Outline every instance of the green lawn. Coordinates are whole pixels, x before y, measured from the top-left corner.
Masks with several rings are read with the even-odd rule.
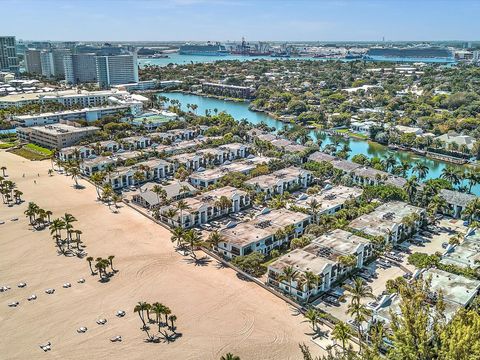
[[[50,157],[53,153],[52,151],[46,148],[30,143],[26,145],[23,147],[31,151],[36,152],[42,155]]]
[[[48,149],[32,144],[26,144],[28,145],[24,145],[22,148],[16,149],[14,149],[10,152],[12,153],[30,160],[42,160],[49,159],[52,155],[52,151]]]
[[[4,143],[0,143],[0,149],[7,149],[14,146],[16,145],[14,143],[6,142]]]

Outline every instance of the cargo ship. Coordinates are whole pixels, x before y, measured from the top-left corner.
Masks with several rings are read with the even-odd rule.
[[[181,55],[189,55],[210,56],[225,56],[229,54],[225,46],[218,43],[212,44],[214,43],[208,43],[206,44],[185,44],[180,46],[179,53]]]

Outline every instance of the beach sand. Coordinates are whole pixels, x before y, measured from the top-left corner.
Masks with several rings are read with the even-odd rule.
[[[214,259],[206,266],[198,266],[174,251],[168,231],[125,205],[115,215],[106,206],[96,201],[95,188],[82,179],[83,189],[74,189],[72,179],[63,175],[47,176],[51,161],[33,162],[0,150],[0,166],[6,166],[9,177],[23,193],[24,204],[9,207],[0,203],[0,219],[6,222],[0,226],[0,286],[9,285],[12,289],[0,294],[0,346],[2,359],[146,359],[216,359],[230,351],[243,359],[301,359],[298,343],[306,343],[314,354],[320,351],[309,339],[310,327],[294,309],[268,292],[253,284],[239,279],[234,271],[220,267]],[[33,231],[23,213],[29,201],[35,202],[42,208],[53,211],[53,219],[69,212],[79,220],[73,226],[81,230],[87,253],[95,258],[115,255],[114,267],[120,271],[107,283],[100,283],[97,276],[90,276],[87,260],[56,255],[56,248],[48,230]],[[183,336],[172,343],[144,343],[145,333],[140,330],[141,320],[132,310],[138,301],[160,302],[170,307],[178,318],[177,331]],[[45,354],[38,345],[49,341],[53,349]],[[122,335],[123,342],[113,343],[108,340],[115,335]],[[116,318],[115,312],[121,309],[128,313],[124,318]],[[103,326],[97,325],[95,321],[102,316],[109,321]],[[78,334],[75,330],[83,325],[89,329],[85,334]],[[13,309],[6,305],[14,300],[21,304]],[[44,294],[46,288],[56,288],[54,295]],[[25,299],[35,293],[39,299],[29,302]],[[73,286],[68,289],[61,288],[64,282],[70,282]],[[27,288],[17,288],[18,282],[27,282]],[[85,278],[87,283],[77,284],[78,278]],[[14,217],[20,218],[15,223],[9,220]]]

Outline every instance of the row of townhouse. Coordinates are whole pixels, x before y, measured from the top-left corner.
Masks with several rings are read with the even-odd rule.
[[[300,212],[296,212],[285,209],[271,210],[265,208],[262,213],[251,220],[237,223],[221,230],[222,241],[218,245],[217,252],[226,258],[232,259],[238,256],[242,256],[247,255],[255,251],[267,255],[272,250],[290,242],[291,239],[302,234],[311,221],[311,216]],[[285,228],[291,226],[294,230],[290,233],[285,233]],[[279,236],[280,232],[283,235]]]
[[[113,155],[107,156],[91,156],[87,158],[80,162],[80,170],[82,174],[86,176],[90,176],[97,172],[106,170],[109,168],[114,168],[122,165],[128,160],[135,160],[139,159],[145,155],[138,151],[119,151]]]
[[[216,148],[210,148],[198,150],[194,153],[184,153],[176,155],[170,157],[169,160],[179,166],[183,166],[189,170],[195,171],[201,168],[205,168],[212,165],[219,165],[238,159],[248,157],[251,153],[251,146],[238,143],[233,143],[231,144],[226,144]]]
[[[251,153],[246,159],[224,164],[212,169],[207,169],[199,168],[194,172],[190,174],[189,179],[190,183],[195,186],[201,188],[207,187],[216,183],[227,174],[232,173],[248,174],[258,166],[256,165],[267,164],[271,159],[271,158],[260,156],[253,156]]]
[[[427,220],[427,215],[425,209],[402,202],[398,201],[393,201],[381,205],[372,212],[361,216],[353,220],[349,225],[350,228],[360,232],[369,236],[384,238],[385,243],[395,244],[402,241],[416,233],[420,228],[426,224]]]
[[[291,191],[296,189],[305,188],[309,186],[313,179],[313,176],[311,172],[297,167],[289,167],[273,172],[273,173],[252,178],[245,182],[249,186],[253,188],[258,193],[263,193],[265,198],[268,199],[277,194],[282,194],[287,191]]]
[[[261,130],[256,129],[252,129],[247,132],[246,140],[253,143],[256,139],[270,143],[274,147],[278,150],[289,153],[294,153],[302,155],[308,150],[308,147],[297,143],[297,142],[289,140],[277,135],[265,132]],[[306,158],[302,158],[302,162],[306,161]]]
[[[231,213],[236,213],[250,206],[251,202],[248,193],[234,187],[226,186],[206,192],[202,194],[183,200],[188,209],[177,211],[174,217],[167,217],[168,209],[177,209],[177,203],[173,203],[160,209],[160,219],[171,226],[179,226],[183,228],[189,228],[205,224],[215,219]]]
[[[63,148],[58,152],[58,156],[62,161],[75,160],[79,160],[87,158],[92,155],[99,155],[104,152],[109,152],[114,153],[120,150],[144,150],[150,148],[157,151],[167,150],[164,152],[171,153],[183,150],[185,145],[188,147],[197,147],[202,143],[209,139],[203,137],[197,129],[173,129],[163,133],[152,133],[147,136],[133,136],[122,138],[117,141],[113,140],[108,140],[90,144],[87,146],[74,146]],[[171,140],[174,144],[170,146],[166,145],[158,145],[155,141],[163,135]],[[188,142],[198,138],[199,141],[191,144]],[[233,146],[239,145],[235,143]],[[76,150],[80,150],[79,154]]]
[[[135,186],[142,182],[149,181],[157,181],[165,178],[169,175],[172,175],[174,171],[174,165],[166,160],[160,159],[150,159],[150,160],[139,162],[132,166],[128,167],[120,167],[111,172],[106,176],[106,180],[115,190],[130,186]],[[142,174],[140,179],[136,174]]]
[[[319,193],[310,195],[302,194],[291,204],[295,206],[303,208],[307,210],[311,208],[310,204],[315,201],[319,204],[318,216],[323,214],[327,215],[331,215],[337,212],[343,208],[346,202],[352,200],[357,201],[364,191],[360,188],[354,187],[350,187],[339,185],[340,186],[329,187],[322,190]]]
[[[349,175],[354,184],[361,186],[384,184],[390,184],[398,187],[402,187],[407,183],[405,178],[393,175],[387,172],[364,166],[351,161],[338,158],[329,154],[318,151],[311,154],[308,158],[309,161],[322,162],[327,162],[332,164],[333,168],[341,171]]]
[[[159,194],[154,191],[154,187],[158,187],[164,191],[166,201],[177,201],[184,198],[192,196],[198,191],[195,188],[187,182],[183,181],[173,180],[165,183],[149,182],[138,188],[136,192],[132,194],[131,201],[135,204],[150,210],[159,208],[164,201]]]
[[[304,301],[323,292],[328,291],[336,281],[342,278],[354,268],[361,268],[367,260],[373,256],[373,246],[368,240],[344,230],[336,229],[325,234],[313,240],[310,244],[303,248],[296,249],[282,256],[268,267],[268,274],[267,283],[272,286],[290,295],[294,296],[297,300]],[[301,274],[307,272],[312,272],[319,277],[319,282],[312,287],[308,287],[307,284],[300,282]],[[289,282],[282,279],[281,276],[285,269],[292,267],[297,273],[297,278]],[[354,256],[356,260],[355,266],[346,266],[342,261],[342,257]]]

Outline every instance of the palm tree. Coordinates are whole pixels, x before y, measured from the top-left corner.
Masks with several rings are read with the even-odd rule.
[[[458,185],[460,182],[460,177],[458,169],[451,166],[446,166],[442,171],[441,178],[442,178],[450,182],[450,183],[454,185]]]
[[[477,198],[469,202],[466,206],[462,213],[462,215],[467,217],[470,224],[472,221],[476,219],[480,219],[480,198],[477,197]]]
[[[223,240],[223,236],[216,230],[212,232],[211,232],[208,238],[207,242],[211,244],[212,248],[215,249],[217,248],[219,243]]]
[[[70,224],[78,220],[72,215],[68,213],[65,213],[63,220],[65,224],[65,228],[67,231],[67,246],[68,248],[68,244],[71,239],[71,234],[73,229],[73,225]]]
[[[356,303],[352,301],[348,306],[347,314],[353,317],[357,327],[359,343],[359,352],[362,353],[362,343],[363,339],[362,334],[362,328],[361,324],[366,321],[371,315],[371,311],[365,305],[360,303]]]
[[[190,208],[187,203],[183,200],[179,200],[176,204],[176,209],[180,211],[180,218],[179,225],[183,227],[183,211],[186,210],[190,209]]]
[[[394,155],[393,154],[389,154],[385,160],[385,167],[386,171],[391,171],[396,165],[397,161]]]
[[[109,255],[107,259],[108,259],[110,266],[113,272],[115,272],[114,268],[113,267],[113,259],[116,257],[113,255]]]
[[[279,277],[279,281],[281,282],[285,281],[288,283],[289,287],[289,295],[291,295],[292,282],[297,279],[298,273],[293,267],[294,266],[287,266],[283,268],[282,272]]]
[[[134,312],[138,313],[141,320],[143,324],[143,329],[147,328],[146,327],[146,324],[144,316],[144,311],[146,311],[148,307],[149,304],[145,303],[147,302],[138,302],[138,303],[134,308]]]
[[[140,171],[136,171],[133,175],[133,179],[136,186],[137,185],[141,182],[145,180],[145,175],[144,173]]]
[[[308,304],[311,294],[311,290],[317,288],[321,280],[320,277],[311,271],[307,271],[303,273],[302,273],[299,280],[299,285],[305,286],[308,293],[307,295],[306,304]]]
[[[351,335],[351,328],[345,322],[341,321],[340,321],[335,324],[334,330],[333,328],[332,333],[332,338],[341,342],[342,344],[342,348],[344,354],[346,350],[346,343],[349,339]]]
[[[181,227],[176,227],[172,230],[171,241],[175,243],[177,243],[177,247],[180,247],[182,244],[184,240],[185,234],[185,230]]]
[[[102,185],[105,178],[105,174],[102,172],[95,172],[90,178],[93,183],[94,183],[97,194],[97,199],[100,199],[100,188]]]
[[[472,169],[468,169],[464,176],[464,179],[468,181],[469,185],[468,192],[471,193],[471,190],[473,186],[477,185],[480,181],[480,174],[476,171]]]
[[[413,203],[418,189],[419,184],[418,184],[416,176],[411,176],[407,181],[404,188],[408,196],[410,204],[411,203]]]
[[[71,177],[75,182],[75,187],[77,187],[77,189],[79,185],[78,182],[78,177],[81,173],[79,168],[78,165],[74,165],[69,168],[69,172],[71,176]]]
[[[152,187],[152,192],[156,194],[157,196],[157,201],[159,205],[160,203],[160,198],[164,199],[163,200],[163,201],[167,198],[167,194],[165,190],[159,185],[157,184]]]
[[[421,180],[425,179],[428,174],[429,170],[429,168],[425,163],[417,162],[413,168],[413,172],[417,174],[419,179]]]
[[[200,236],[194,229],[191,229],[186,232],[184,236],[184,240],[190,245],[190,249],[192,257],[195,258],[195,247],[199,245],[201,241],[201,237]]]
[[[352,285],[344,285],[344,289],[346,293],[345,296],[347,297],[351,297],[351,302],[356,304],[360,304],[361,300],[365,298],[375,298],[372,292],[371,287],[367,285],[363,279],[359,277],[356,277]]]
[[[314,222],[317,223],[318,217],[318,215],[321,209],[321,203],[319,202],[314,198],[307,203],[309,210],[310,215],[311,215]]]
[[[151,309],[154,313],[156,317],[156,321],[158,324],[158,330],[160,333],[161,323],[160,318],[163,313],[164,315],[164,311],[165,307],[163,304],[156,302],[152,304]]]
[[[57,245],[60,249],[60,243],[62,238],[61,234],[61,230],[65,229],[65,222],[60,218],[56,219],[54,219],[49,226],[50,232],[56,242]]]
[[[169,321],[170,319],[171,325],[171,329],[174,333],[175,331],[175,326],[174,324],[177,319],[177,316],[173,314],[168,317]]]
[[[90,256],[86,258],[86,260],[89,264],[89,267],[92,275],[96,275],[95,274],[92,268],[92,262],[94,259],[94,258]]]
[[[240,360],[240,357],[232,354],[233,353],[227,353],[227,354],[222,356],[220,359],[221,360]]]
[[[316,332],[318,330],[317,326],[317,322],[321,319],[321,313],[316,309],[312,307],[306,311],[304,315],[307,320],[308,321],[309,321],[312,327],[312,331]]]
[[[32,225],[35,219],[37,213],[40,207],[33,202],[29,202],[27,209],[24,213],[29,219],[30,224]]]

